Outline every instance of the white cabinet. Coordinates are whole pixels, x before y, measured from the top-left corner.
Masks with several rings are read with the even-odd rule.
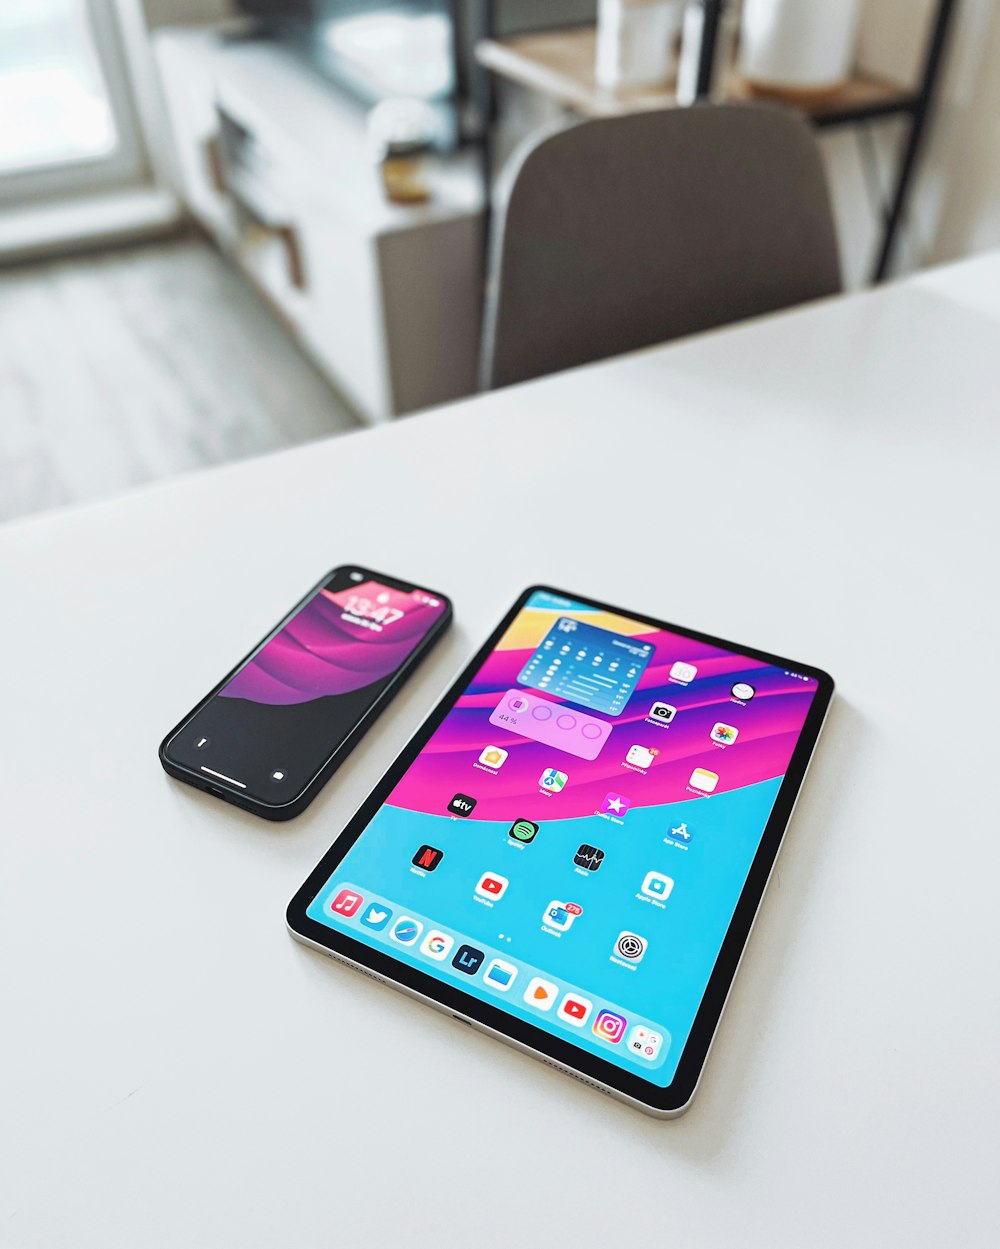
[[[169,29],[156,35],[156,52],[177,149],[180,193],[192,214],[248,275],[335,385],[370,422],[471,394],[475,389],[482,291],[483,239],[482,184],[475,153],[460,153],[437,161],[430,175],[432,198],[426,205],[404,206],[387,203],[367,144],[364,111],[278,45],[220,37],[213,29]]]

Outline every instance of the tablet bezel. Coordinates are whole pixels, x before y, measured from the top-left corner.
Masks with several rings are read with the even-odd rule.
[[[525,590],[436,705],[297,892],[287,908],[287,922],[292,935],[505,1040],[649,1112],[671,1117],[685,1110],[696,1089],[741,958],[834,692],[834,679],[818,668],[582,596],[539,584]],[[537,593],[544,593],[812,677],[819,684],[774,803],[681,1056],[673,1081],[661,1087],[539,1028],[352,937],[347,930],[333,929],[312,919],[306,910],[338,867],[530,598]]]

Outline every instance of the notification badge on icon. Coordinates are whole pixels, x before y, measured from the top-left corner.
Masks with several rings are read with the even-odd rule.
[[[542,917],[542,923],[561,932],[565,932],[570,929],[575,919],[582,914],[582,907],[577,903],[554,900],[545,908]]]

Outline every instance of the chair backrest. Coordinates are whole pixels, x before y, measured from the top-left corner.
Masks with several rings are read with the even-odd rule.
[[[528,142],[512,159],[499,190],[491,242],[490,275],[485,312],[481,380],[485,388],[501,386],[834,293],[841,289],[837,243],[826,181],[816,140],[807,123],[787,110],[767,105],[734,104],[694,106],[584,122]]]

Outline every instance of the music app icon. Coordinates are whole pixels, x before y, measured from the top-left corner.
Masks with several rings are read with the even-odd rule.
[[[351,917],[358,911],[364,899],[357,893],[350,889],[342,889],[333,900],[330,906],[331,912],[347,917]]]

